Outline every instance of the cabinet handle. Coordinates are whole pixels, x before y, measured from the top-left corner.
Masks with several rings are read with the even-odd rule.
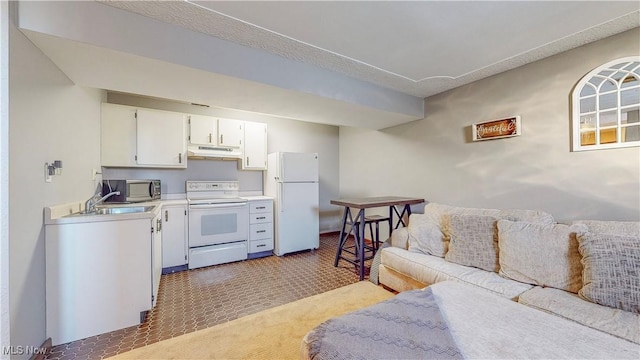
[[[161,219],[158,219],[157,222],[157,232],[160,232],[162,229],[162,223]]]
[[[220,134],[220,144],[223,144],[223,134]]]
[[[246,166],[249,166],[249,157],[247,157],[246,160]]]
[[[168,210],[165,210],[165,222],[168,222]]]
[[[257,217],[257,219],[266,219],[266,217]]]
[[[179,153],[179,162],[181,165],[182,161],[182,153]]]
[[[209,133],[209,143],[212,143],[212,135],[213,134]]]
[[[257,245],[256,247],[266,247],[266,244],[259,244],[261,245]]]
[[[256,207],[256,209],[264,209],[267,207],[263,206],[260,206]]]
[[[267,231],[265,230],[258,230],[257,233],[264,233]]]

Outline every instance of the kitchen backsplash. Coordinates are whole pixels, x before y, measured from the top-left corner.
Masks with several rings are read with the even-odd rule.
[[[238,170],[238,165],[236,161],[211,160],[200,160],[188,159],[187,168],[183,169],[132,168],[102,168],[102,179],[161,179],[161,192],[164,194],[176,194],[185,193],[185,181],[189,180],[192,181],[197,180],[240,181],[240,192],[257,191],[263,192],[263,171],[244,171]]]

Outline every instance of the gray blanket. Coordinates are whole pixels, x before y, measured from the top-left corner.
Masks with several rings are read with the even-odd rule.
[[[431,290],[428,288],[424,290],[414,290],[401,293],[395,297],[377,304],[324,322],[307,335],[309,358],[314,359],[436,359],[459,359],[463,358],[450,333],[446,321],[444,321]]]
[[[381,253],[384,248],[391,246],[390,242],[392,238],[388,238],[385,242],[381,244],[373,259],[371,264],[369,277],[369,281],[379,286],[379,267],[381,263]]]

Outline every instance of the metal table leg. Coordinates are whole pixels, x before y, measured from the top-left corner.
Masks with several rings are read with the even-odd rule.
[[[364,248],[365,225],[365,221],[364,217],[365,209],[359,209],[358,214],[355,219],[353,223],[359,223],[357,230],[359,233],[356,240],[358,244],[358,248],[357,250],[358,254],[359,272],[359,277],[360,281],[364,280],[365,275],[364,262],[365,253]]]

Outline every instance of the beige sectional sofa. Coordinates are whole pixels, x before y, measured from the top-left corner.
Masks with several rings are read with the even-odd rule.
[[[384,247],[380,253],[379,282],[385,286],[400,292],[420,288],[447,280],[451,280],[492,293],[530,307],[640,345],[640,222],[593,221],[595,220],[575,221],[571,224],[557,224],[551,214],[532,210],[507,210],[464,208],[430,203],[425,206],[424,214],[411,214],[408,227],[394,231],[388,247]]]

